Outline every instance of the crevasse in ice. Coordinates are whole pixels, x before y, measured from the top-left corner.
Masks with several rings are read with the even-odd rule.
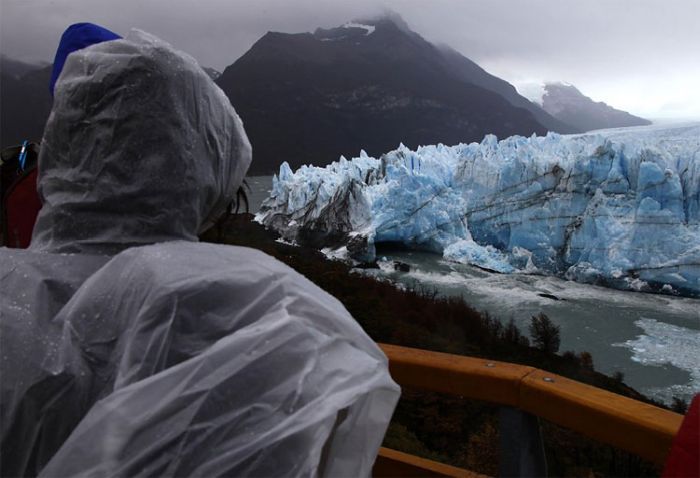
[[[681,126],[635,128],[601,131],[582,135],[513,136],[500,141],[488,134],[481,143],[423,146],[413,151],[403,146],[376,159],[363,152],[348,162],[344,157],[324,168],[303,166],[294,173],[285,162],[273,180],[272,191],[255,219],[281,233],[285,239],[319,247],[346,245],[351,256],[362,261],[373,260],[377,243],[395,242],[441,254],[447,259],[506,273],[527,272],[562,275],[572,280],[601,283],[616,287],[700,295],[700,123]]]

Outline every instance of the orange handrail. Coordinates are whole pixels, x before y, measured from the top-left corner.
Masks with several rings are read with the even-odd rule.
[[[409,477],[462,478],[487,478],[486,476],[467,470],[455,467],[387,448],[382,447],[379,451],[372,473],[372,477],[400,477],[405,478]]]
[[[509,406],[517,408],[605,443],[626,450],[658,464],[663,464],[670,449],[673,438],[680,427],[683,416],[673,412],[531,367],[477,358],[454,355],[385,344],[379,344],[389,359],[391,376],[401,385]]]

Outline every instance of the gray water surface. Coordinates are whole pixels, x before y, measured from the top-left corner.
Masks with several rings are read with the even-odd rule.
[[[512,318],[520,329],[526,333],[532,316],[544,311],[561,329],[561,352],[568,350],[577,352],[586,351],[592,354],[596,370],[609,374],[622,371],[626,383],[641,392],[665,401],[675,396],[687,399],[700,391],[700,300],[622,291],[568,281],[549,276],[490,273],[474,267],[445,261],[437,254],[400,251],[385,251],[380,270],[371,273],[410,287],[420,287],[437,290],[441,295],[463,297],[472,307],[489,313],[505,323]],[[406,273],[394,271],[394,260],[409,264],[411,271]]]

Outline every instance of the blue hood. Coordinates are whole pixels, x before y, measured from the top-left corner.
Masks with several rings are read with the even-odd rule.
[[[62,70],[67,57],[71,53],[97,43],[119,39],[122,37],[113,32],[102,27],[91,23],[77,23],[68,27],[62,35],[54,60],[52,73],[50,83],[50,91],[53,96],[55,84]]]

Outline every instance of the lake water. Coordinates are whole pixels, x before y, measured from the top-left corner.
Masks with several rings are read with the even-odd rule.
[[[486,311],[505,322],[512,318],[521,330],[526,334],[531,316],[543,311],[561,328],[561,351],[591,352],[596,369],[607,374],[622,372],[628,385],[648,395],[668,402],[674,396],[688,399],[700,391],[700,300],[623,291],[576,283],[552,277],[523,274],[502,274],[490,273],[477,268],[445,261],[437,254],[396,250],[381,250],[380,270],[358,271],[411,287],[424,287],[444,295],[461,296],[474,308]],[[256,212],[271,188],[271,177],[249,177],[251,212]],[[394,271],[393,261],[400,261],[410,265],[410,272]]]

